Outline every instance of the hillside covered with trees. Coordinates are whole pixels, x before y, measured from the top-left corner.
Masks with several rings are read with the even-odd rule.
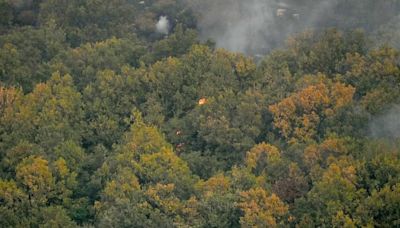
[[[225,21],[212,21],[220,6],[237,0],[210,1],[192,0],[0,0],[0,227],[368,227],[400,227],[400,0],[336,0],[331,12],[322,19],[304,19],[309,5],[316,4],[314,0],[288,1],[271,3],[271,32],[256,37],[269,46],[244,44],[242,48],[222,49],[219,36],[212,35],[231,24]]]

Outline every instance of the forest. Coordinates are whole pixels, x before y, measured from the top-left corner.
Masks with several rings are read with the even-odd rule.
[[[0,227],[279,227],[400,227],[400,0],[104,0],[0,0]]]

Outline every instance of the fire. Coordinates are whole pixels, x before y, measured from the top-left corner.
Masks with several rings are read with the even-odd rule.
[[[198,102],[199,105],[205,105],[207,103],[207,99],[205,98],[201,98]]]

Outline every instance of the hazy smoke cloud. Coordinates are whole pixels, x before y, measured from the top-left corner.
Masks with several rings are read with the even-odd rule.
[[[202,37],[213,39],[218,47],[226,48],[232,51],[244,52],[250,54],[255,54],[264,53],[282,43],[287,37],[290,34],[300,31],[306,27],[312,27],[319,18],[324,15],[324,11],[329,9],[333,3],[330,1],[322,1],[319,3],[314,3],[311,8],[307,7],[307,14],[304,8],[273,0],[228,0],[208,1],[206,0],[196,6],[197,10],[201,12],[200,23],[200,30]]]
[[[283,44],[289,35],[309,29],[325,27],[338,27],[343,29],[363,27],[367,30],[374,29],[374,22],[380,23],[397,11],[392,7],[392,1],[386,0],[379,1],[375,3],[359,1],[327,0],[316,1],[312,0],[211,0],[194,1],[187,0],[191,3],[196,12],[200,12],[199,23],[200,36],[204,39],[210,38],[216,42],[217,47],[221,47],[233,51],[243,52],[249,54],[263,54]],[[364,9],[368,7],[372,9]]]
[[[165,16],[160,16],[159,20],[156,25],[156,31],[159,33],[167,35],[169,33],[170,25],[168,18]]]
[[[383,25],[375,32],[373,37],[375,42],[378,46],[385,44],[387,44],[394,47],[398,49],[400,49],[400,15],[396,16],[392,20],[387,23]]]
[[[205,38],[211,38],[216,42],[217,46],[228,49],[232,51],[245,52],[251,52],[260,49],[265,50],[268,43],[264,42],[266,33],[270,33],[272,37],[274,32],[271,27],[274,23],[273,11],[270,5],[270,1],[254,0],[243,1],[239,0],[219,0],[217,1],[206,1],[197,6],[201,14],[199,23],[201,35]]]
[[[375,138],[390,138],[394,139],[396,138],[400,138],[400,105],[397,105],[392,108],[386,113],[385,114],[378,117],[370,124],[370,132],[372,137]]]

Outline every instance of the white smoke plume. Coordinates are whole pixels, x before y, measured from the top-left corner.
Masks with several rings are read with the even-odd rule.
[[[201,14],[199,22],[200,33],[203,38],[212,38],[216,43],[217,47],[225,48],[232,51],[243,52],[252,52],[258,49],[266,49],[265,34],[268,33],[272,36],[275,34],[271,27],[274,23],[273,11],[270,5],[270,1],[256,0],[249,0],[245,1],[237,0],[219,0],[217,1],[204,1],[195,6]]]
[[[217,0],[205,0],[194,6],[201,14],[199,22],[200,33],[204,39],[210,38],[216,42],[217,47],[225,48],[232,51],[243,52],[249,54],[262,54],[280,45],[287,39],[289,35],[303,30],[306,28],[314,26],[320,17],[324,15],[324,11],[329,11],[334,1],[326,1],[315,2],[312,6],[291,5],[283,1],[271,0]]]
[[[345,29],[363,27],[360,23],[371,24],[370,22],[382,20],[384,13],[378,14],[380,12],[387,12],[391,4],[389,0],[381,0],[385,3],[372,5],[358,1],[354,4],[352,1],[336,0],[200,0],[186,0],[190,3],[195,12],[199,12],[199,26],[200,34],[203,39],[211,39],[215,41],[217,47],[224,48],[233,51],[241,52],[252,55],[263,54],[283,44],[289,36],[307,29],[336,27]],[[362,12],[374,12],[374,16],[360,15],[357,7],[368,7],[372,10],[365,10]],[[369,21],[361,19],[368,17]],[[356,20],[346,20],[352,18]]]
[[[170,24],[168,19],[167,16],[160,16],[159,20],[156,25],[156,31],[159,33],[166,35],[168,35],[170,28]]]

